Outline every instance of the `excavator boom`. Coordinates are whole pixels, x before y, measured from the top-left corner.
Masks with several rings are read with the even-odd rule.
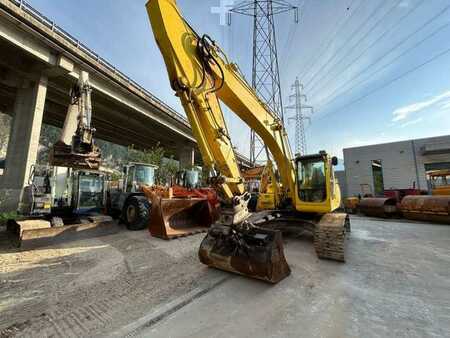
[[[239,170],[235,154],[219,102],[219,99],[257,133],[264,141],[273,156],[280,174],[283,187],[287,196],[295,190],[295,173],[286,132],[279,118],[258,97],[254,91],[246,82],[235,64],[229,63],[222,51],[207,35],[199,36],[183,18],[174,0],[151,0],[146,4],[155,38],[164,58],[172,87],[180,98],[189,120],[198,143],[205,165],[217,169],[221,176],[221,188],[225,197],[229,199],[244,193],[243,179]]]

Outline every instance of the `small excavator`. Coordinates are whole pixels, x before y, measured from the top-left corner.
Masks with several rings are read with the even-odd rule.
[[[350,230],[348,214],[334,212],[340,205],[340,189],[334,176],[333,165],[337,164],[337,159],[331,157],[325,152],[307,156],[292,157],[285,128],[280,118],[263,103],[245,80],[237,65],[230,62],[218,45],[207,35],[199,36],[182,16],[175,0],[149,0],[146,6],[155,39],[165,61],[171,86],[180,99],[190,123],[201,153],[204,165],[214,173],[208,181],[220,195],[221,211],[219,220],[211,226],[199,249],[199,260],[208,266],[274,283],[278,282],[290,274],[290,268],[285,259],[281,232],[310,231],[314,236],[314,246],[318,257],[345,262],[344,249],[347,234]],[[274,210],[265,210],[252,214],[248,210],[250,194],[246,191],[231,140],[224,119],[219,100],[256,132],[270,151],[280,176],[278,204]]]

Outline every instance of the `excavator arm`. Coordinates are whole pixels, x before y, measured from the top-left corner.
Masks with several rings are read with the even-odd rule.
[[[273,156],[280,174],[284,196],[290,196],[295,190],[295,172],[286,132],[281,121],[258,97],[254,91],[247,83],[236,65],[229,62],[224,54],[211,38],[206,35],[199,36],[182,17],[175,0],[150,0],[146,6],[156,41],[162,53],[167,68],[171,86],[179,97],[185,110],[201,152],[205,165],[216,170],[220,175],[216,177],[216,185],[220,186],[224,198],[229,201],[245,193],[243,181],[223,115],[219,101],[223,102],[230,109],[261,137]]]

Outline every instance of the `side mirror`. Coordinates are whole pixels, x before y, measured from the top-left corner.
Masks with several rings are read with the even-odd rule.
[[[333,166],[337,166],[338,164],[338,158],[334,156],[333,158],[332,156],[331,162]]]

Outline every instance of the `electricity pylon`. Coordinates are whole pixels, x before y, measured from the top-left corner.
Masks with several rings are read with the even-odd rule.
[[[274,16],[289,11],[294,11],[295,17],[295,23],[298,23],[298,8],[283,0],[248,0],[240,3],[231,9],[230,12],[253,17],[253,57],[252,80],[252,87],[264,103],[284,122],[282,96],[281,91],[278,60]],[[266,156],[268,156],[268,152],[266,147],[256,134],[254,130],[251,130],[250,137],[250,161],[254,166],[265,149]],[[227,22],[231,23],[230,16]]]
[[[307,154],[307,144],[305,130],[305,121],[311,122],[311,118],[303,113],[304,110],[310,110],[311,114],[315,112],[312,106],[302,104],[302,98],[306,103],[307,99],[306,95],[300,93],[303,89],[303,85],[299,81],[297,77],[292,87],[293,93],[288,97],[294,100],[294,105],[286,106],[285,109],[295,109],[295,117],[289,117],[287,121],[295,121],[295,150],[296,154],[303,155]]]

